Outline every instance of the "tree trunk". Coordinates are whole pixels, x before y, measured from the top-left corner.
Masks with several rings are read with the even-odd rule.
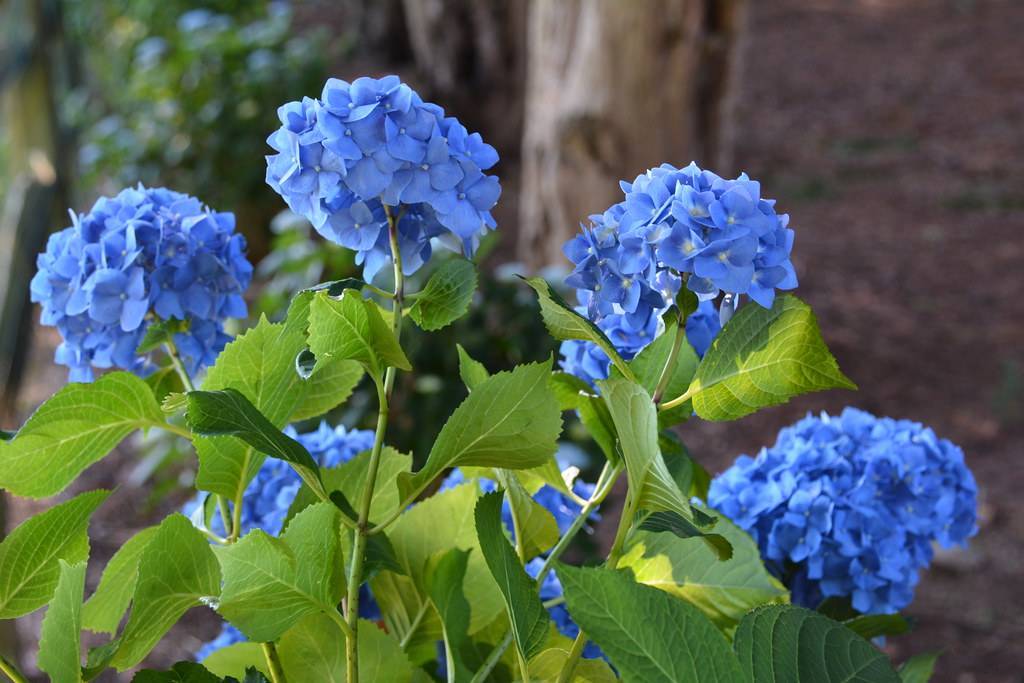
[[[532,0],[528,17],[526,87],[521,181],[519,259],[535,267],[564,262],[560,246],[578,230],[579,223],[621,199],[618,180],[629,179],[662,162],[685,166],[690,160],[725,173],[730,172],[732,106],[747,0]]]

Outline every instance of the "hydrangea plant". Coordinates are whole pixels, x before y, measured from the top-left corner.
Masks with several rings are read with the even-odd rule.
[[[433,333],[467,313],[478,282],[472,256],[480,236],[495,226],[490,211],[500,193],[494,149],[394,77],[328,81],[320,97],[283,105],[267,162],[267,183],[328,239],[356,252],[366,278],[320,283],[296,292],[282,321],[261,319],[228,343],[222,319],[242,316],[250,270],[230,219],[170,190],[134,189],[100,203],[50,242],[32,292],[65,339],[57,359],[72,366],[75,381],[61,389],[0,444],[0,487],[15,495],[41,499],[58,495],[135,430],[162,429],[192,443],[198,464],[191,504],[130,538],[107,563],[98,585],[85,598],[89,517],[116,491],[89,491],[52,505],[14,530],[0,545],[0,618],[16,618],[43,608],[38,665],[56,682],[94,680],[105,670],[134,671],[189,609],[214,610],[227,624],[220,636],[170,671],[140,670],[135,681],[586,681],[900,681],[900,673],[867,639],[906,627],[897,615],[878,616],[906,604],[930,538],[960,543],[973,528],[974,486],[957,450],[917,426],[873,420],[855,413],[786,431],[770,455],[743,461],[713,484],[676,433],[690,419],[729,421],[810,391],[853,387],[826,347],[811,309],[791,293],[793,231],[747,175],[728,181],[700,168],[661,166],[623,185],[626,199],[597,217],[567,247],[578,310],[542,278],[527,278],[548,331],[562,344],[562,370],[551,356],[497,373],[455,347],[464,395],[425,453],[405,454],[388,445],[389,422],[398,406],[395,377],[413,370],[402,341],[408,324]],[[587,485],[557,457],[564,413],[575,413],[604,457],[595,481]],[[372,432],[324,422],[312,433],[299,427],[333,412],[363,379],[376,391],[378,416]],[[614,528],[603,562],[576,568],[565,561],[576,537],[600,522]],[[818,596],[852,596],[848,616],[813,605]],[[904,664],[904,675],[923,679],[935,658],[925,655]],[[83,629],[110,637],[82,659]],[[430,273],[419,291],[407,291],[406,275],[422,268]],[[625,491],[618,513],[598,512],[613,490]],[[2,658],[0,669],[18,683],[26,679]],[[433,248],[447,243],[455,249],[444,259]]]

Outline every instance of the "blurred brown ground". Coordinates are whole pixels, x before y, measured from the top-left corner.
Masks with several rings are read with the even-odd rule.
[[[982,489],[982,526],[969,551],[943,558],[924,576],[909,614],[920,622],[913,634],[889,640],[897,662],[918,651],[944,650],[935,682],[982,683],[1024,680],[1024,381],[1024,1],[1007,0],[754,0],[738,126],[737,168],[719,172],[748,171],[791,217],[798,236],[794,256],[802,280],[798,294],[814,307],[828,343],[861,391],[811,395],[732,424],[689,424],[682,433],[692,451],[717,473],[739,453],[752,453],[773,440],[776,431],[812,410],[838,411],[851,404],[873,412],[922,421],[963,447]],[[104,508],[92,527],[94,557],[108,557],[146,517],[141,494],[126,492],[119,502]],[[23,405],[34,406],[64,381],[64,370],[51,364],[54,339],[47,329],[38,334]],[[218,628],[201,617],[175,629],[152,660],[163,665],[185,656]],[[89,472],[87,486],[114,485],[135,461],[125,449]],[[502,212],[504,230],[515,230],[511,202]],[[506,188],[515,189],[515,169],[503,163]],[[90,585],[94,585],[101,565],[93,562]],[[624,178],[639,169],[622,169]],[[16,517],[28,511],[19,503]]]

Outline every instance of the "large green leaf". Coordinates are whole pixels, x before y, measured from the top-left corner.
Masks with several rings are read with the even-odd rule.
[[[306,346],[305,330],[310,294],[306,293],[295,298],[284,323],[270,323],[264,318],[225,347],[208,373],[202,388],[207,391],[234,390],[240,393],[275,427],[282,428],[296,411],[300,410],[312,387],[312,378],[304,381],[295,370],[294,359]],[[228,436],[195,438],[200,465],[196,481],[197,487],[226,497],[230,500],[238,500],[264,461],[265,455],[239,439]]]
[[[721,629],[731,633],[750,609],[769,602],[788,602],[788,593],[784,586],[764,568],[757,545],[747,534],[720,515],[714,529],[728,540],[733,550],[732,558],[723,561],[704,543],[697,539],[683,539],[671,534],[640,531],[631,538],[617,567],[630,569],[638,582],[655,587],[686,600],[697,607]]]
[[[344,402],[349,396],[363,375],[363,371],[360,365],[354,361],[331,359],[314,367],[311,375],[306,380],[306,390],[304,399],[295,407],[288,421],[299,421],[320,416]]]
[[[433,495],[404,511],[388,532],[399,561],[408,576],[397,576],[391,572],[382,572],[371,581],[371,589],[381,605],[389,631],[403,638],[413,618],[428,600],[425,585],[428,564],[434,556],[453,548],[470,551],[463,588],[466,598],[471,606],[470,636],[490,624],[501,615],[503,608],[502,598],[485,562],[477,536],[474,519],[475,504],[480,494],[476,482],[470,482]],[[440,623],[435,618],[419,628],[416,636],[436,640],[441,637]]]
[[[416,297],[409,314],[419,327],[428,331],[441,329],[464,315],[467,311],[477,285],[477,277],[476,270],[472,262],[461,259],[454,259],[445,262],[432,274],[425,287]]]
[[[777,297],[771,310],[752,305],[744,306],[720,332],[697,369],[697,373],[687,392],[692,398],[694,410],[703,419],[719,421],[736,419],[764,407],[782,403],[799,394],[833,388],[856,389],[856,385],[843,374],[823,341],[816,319],[809,306],[791,294]]]
[[[81,494],[23,522],[0,543],[0,619],[11,619],[30,613],[47,603],[53,594],[60,576],[60,560],[73,564],[87,560],[89,549],[87,530],[90,516],[109,495],[109,491],[97,490]]]
[[[358,362],[374,377],[381,377],[385,368],[390,366],[409,371],[411,367],[392,330],[384,321],[376,304],[363,298],[358,291],[350,289],[344,292],[339,300],[332,298],[324,291],[314,293],[309,309],[309,347],[318,359],[318,364],[333,360],[352,360]]]
[[[110,372],[92,383],[83,384],[77,383],[68,384],[40,406],[10,441],[0,441],[0,487],[20,496],[35,498],[51,496],[63,490],[87,467],[110,453],[114,447],[133,431],[167,424],[149,386],[140,378],[125,372]]]
[[[601,392],[615,426],[626,467],[631,494],[637,496],[637,508],[653,513],[666,512],[660,517],[666,521],[673,521],[677,524],[660,527],[682,536],[701,537],[720,558],[727,559],[731,553],[728,541],[718,534],[706,533],[713,519],[702,513],[695,514],[686,498],[676,484],[661,454],[658,435],[657,411],[650,396],[642,386],[620,378],[613,378],[599,384]]]
[[[122,671],[138,664],[174,624],[191,608],[211,599],[219,593],[221,576],[217,562],[206,538],[182,515],[174,514],[164,519],[146,546],[139,563],[137,584],[134,591],[131,611],[126,625],[120,637],[120,645],[110,664]]]
[[[132,679],[132,683],[224,683],[215,675],[209,671],[202,664],[188,661],[182,661],[174,664],[171,669],[163,671],[151,669],[144,669],[138,672]]]
[[[724,635],[695,607],[664,592],[635,582],[624,572],[606,569],[582,569],[561,565],[556,571],[563,586],[570,615],[583,631],[601,647],[626,683],[737,683],[745,679]]]
[[[547,637],[550,618],[540,599],[536,582],[526,572],[505,534],[501,515],[503,496],[501,491],[485,494],[476,503],[475,520],[478,538],[484,557],[504,599],[515,642],[520,652],[527,660],[540,652]]]
[[[545,464],[557,450],[556,442],[561,429],[561,413],[554,395],[548,385],[551,360],[541,363],[521,365],[510,372],[497,373],[478,385],[454,412],[442,429],[422,469],[414,474],[401,474],[398,478],[398,486],[403,501],[420,491],[445,469],[462,465],[526,469]]]
[[[54,594],[42,623],[38,659],[40,669],[48,673],[53,683],[79,683],[81,679],[81,613],[87,562],[83,561],[73,565],[59,560],[59,578]]]
[[[553,290],[545,280],[539,277],[523,278],[537,293],[543,320],[550,334],[559,341],[580,340],[591,342],[600,347],[627,379],[634,379],[633,372],[621,357],[609,339],[595,324],[572,309],[557,292]]]
[[[82,622],[84,627],[95,632],[114,633],[130,603],[137,582],[139,565],[143,553],[149,542],[156,533],[158,527],[149,527],[137,533],[121,546],[108,562],[98,586],[84,606],[82,612]]]
[[[557,648],[548,648],[532,659],[529,664],[529,672],[532,680],[548,682],[556,681],[565,664],[569,654],[568,650]],[[616,683],[619,679],[604,660],[598,659],[581,659],[576,666],[572,679],[572,683]]]
[[[533,499],[514,472],[497,468],[496,473],[497,479],[508,495],[509,504],[517,546],[521,544],[526,558],[532,558],[548,550],[557,543],[561,535],[556,521],[552,513]]]
[[[318,503],[307,508],[293,518],[279,539],[255,529],[234,544],[216,550],[223,570],[224,584],[219,603],[218,611],[249,638],[256,641],[270,641],[276,639],[305,615],[335,609],[344,588],[342,564],[338,559],[338,510],[329,503]]]
[[[884,654],[867,641],[841,624],[815,612],[800,607],[771,605],[753,610],[741,621],[734,640],[734,647],[746,677],[753,683],[784,681],[795,683],[829,683],[833,682],[866,683],[899,683],[900,679]]]
[[[560,407],[563,411],[575,410],[591,437],[600,448],[610,462],[617,462],[618,456],[616,449],[617,437],[614,424],[603,400],[588,384],[578,377],[564,372],[553,372],[549,382],[558,399]]]
[[[446,654],[449,683],[455,683],[467,680],[471,674],[463,660],[462,648],[468,637],[471,609],[463,591],[463,583],[467,568],[470,551],[453,548],[432,558],[427,568],[425,581],[427,594],[441,621]]]
[[[342,683],[346,682],[346,662],[344,638],[338,628],[324,614],[307,615],[281,637],[277,648],[286,679],[291,682]],[[357,625],[360,680],[403,683],[412,681],[413,669],[397,640],[387,634],[372,622],[360,620]]]
[[[247,669],[251,667],[258,669],[265,675],[269,675],[269,668],[266,663],[266,658],[260,644],[249,641],[242,641],[216,650],[203,659],[203,665],[212,673],[221,677],[233,677],[239,680],[243,678]],[[332,623],[331,628],[338,629]]]
[[[207,436],[235,436],[259,453],[271,455],[289,463],[306,484],[315,492],[326,497],[320,477],[318,465],[302,444],[288,436],[272,423],[239,391],[230,388],[217,391],[192,391],[187,394],[187,407],[186,420],[191,430],[195,433]]]

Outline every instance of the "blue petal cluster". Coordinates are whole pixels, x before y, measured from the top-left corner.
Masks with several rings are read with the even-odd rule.
[[[600,319],[596,324],[606,334],[624,360],[630,360],[660,334],[664,325],[658,315],[651,315],[641,329],[632,328],[624,314],[612,314]],[[560,345],[560,365],[563,370],[584,380],[592,386],[609,376],[611,360],[595,343],[578,340],[567,340]],[[688,316],[686,322],[687,340],[701,358],[721,328],[718,311],[713,301],[701,301],[696,311]],[[586,308],[581,306],[578,310],[582,315],[586,315]],[[585,300],[589,293],[583,292],[582,296]]]
[[[893,613],[910,604],[920,571],[931,563],[933,540],[945,547],[965,543],[976,531],[977,488],[960,448],[917,422],[877,417],[849,407],[839,417],[810,416],[781,431],[775,446],[761,451],[756,458],[742,456],[711,484],[708,503],[753,535],[768,565],[791,587],[794,602],[813,608],[825,597],[850,597],[854,608],[863,613]]]
[[[56,361],[69,367],[71,381],[93,381],[93,369],[116,367],[144,374],[150,367],[150,360],[135,353],[149,325],[156,321],[184,320],[186,329],[173,337],[191,373],[211,363],[230,338],[224,333],[223,320],[248,316],[242,294],[251,281],[252,267],[245,256],[245,237],[235,232],[235,215],[211,211],[194,197],[162,188],[146,188],[141,185],[98,200],[88,213],[72,216],[72,225],[52,235],[37,262],[38,270],[31,283],[31,300],[42,304],[42,323],[56,327],[64,340],[56,352]]]
[[[243,497],[241,516],[242,534],[258,528],[271,535],[278,535],[282,530],[285,518],[302,484],[301,479],[287,463],[275,458],[268,458],[248,486]],[[345,426],[332,427],[323,421],[316,430],[300,434],[291,426],[284,428],[285,433],[298,441],[306,448],[321,467],[333,467],[348,461],[360,453],[370,449],[374,440],[374,432],[367,430],[346,430]],[[235,627],[225,623],[221,633],[213,640],[206,643],[195,655],[200,662],[210,653],[246,638]],[[373,618],[378,614],[376,604],[366,588],[361,595],[360,613],[363,618]],[[213,531],[220,534],[226,533],[219,517],[215,515],[211,523]],[[190,516],[199,504],[198,497],[186,505],[184,512]]]
[[[449,231],[460,240],[468,256],[474,251],[482,234],[496,225],[490,212],[501,194],[498,178],[482,173],[498,163],[497,151],[435,104],[426,102],[395,75],[377,79],[362,77],[351,82],[328,79],[320,98],[287,103],[277,111],[282,125],[267,141],[277,153],[267,157],[267,183],[281,195],[292,210],[308,219],[323,237],[355,251],[368,281],[391,259],[387,214],[397,219],[398,240],[403,269],[408,276],[431,257],[431,239]]]

